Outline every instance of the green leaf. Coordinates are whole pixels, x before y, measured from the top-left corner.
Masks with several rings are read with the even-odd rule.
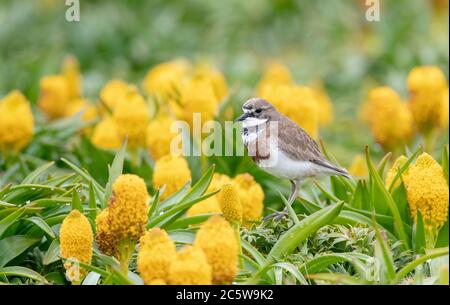
[[[449,221],[447,217],[447,220],[443,226],[440,230],[438,236],[436,240],[435,247],[437,248],[444,247],[448,247],[449,245]]]
[[[372,209],[370,205],[371,202],[369,192],[367,188],[367,185],[365,180],[359,180],[357,183],[355,190],[352,197],[350,201],[350,205],[355,208],[359,209],[363,209],[369,211],[373,210]]]
[[[426,245],[425,232],[425,228],[423,218],[420,211],[417,211],[417,218],[416,222],[413,226],[413,242],[414,252],[417,254],[424,254],[425,252]]]
[[[95,223],[96,216],[97,212],[97,207],[96,198],[92,182],[89,182],[89,216],[92,222]],[[95,226],[93,226],[94,232],[95,234]]]
[[[47,163],[37,168],[33,171],[30,173],[23,179],[22,184],[30,184],[37,183],[38,178],[51,167],[54,165],[54,161]]]
[[[325,254],[315,257],[303,264],[299,267],[299,271],[303,274],[310,274],[317,273],[323,271],[331,265],[341,262],[348,262],[353,263],[355,259],[361,258],[353,253],[349,252],[350,253],[339,253]],[[366,257],[369,258],[369,256]]]
[[[412,221],[408,203],[407,198],[407,194],[406,189],[403,183],[402,183],[392,191],[392,197],[396,204],[403,222],[409,225],[411,225]]]
[[[10,214],[1,220],[0,221],[0,237],[1,237],[8,227],[14,223],[21,217],[24,212],[24,209],[20,208]]]
[[[78,193],[76,189],[73,189],[72,194],[72,201],[71,206],[74,211],[75,209],[83,213],[83,209]]]
[[[101,274],[99,274],[93,271],[92,271],[88,273],[82,283],[82,285],[97,285],[99,280],[100,280],[101,276]]]
[[[307,285],[309,284],[304,277],[295,266],[290,263],[286,262],[281,262],[273,264],[273,267],[276,267],[281,268],[292,274],[298,281],[300,284]]]
[[[391,252],[387,243],[383,237],[376,223],[375,219],[373,219],[373,226],[375,230],[376,236],[375,253],[375,257],[380,263],[380,279],[382,284],[389,284],[394,280],[395,276],[395,268],[394,263]]]
[[[122,145],[120,149],[117,152],[112,163],[111,167],[109,167],[109,175],[107,184],[105,188],[105,191],[103,200],[102,204],[103,208],[105,208],[110,196],[111,196],[113,183],[114,183],[117,178],[122,174],[124,161],[126,152],[127,140],[125,140]]]
[[[317,274],[311,274],[306,277],[313,280],[317,280],[329,282],[336,284],[353,285],[361,285],[365,284],[365,282],[360,280],[355,277],[343,274],[324,273],[321,273]]]
[[[165,227],[168,230],[183,229],[200,224],[207,220],[212,216],[218,214],[214,214],[212,213],[210,214],[201,214],[188,217],[184,217],[177,220],[171,224]]]
[[[148,212],[148,219],[152,219],[152,217],[154,213],[155,212],[159,202],[160,191],[158,190],[157,190],[153,198],[151,203],[150,204],[150,208]]]
[[[390,152],[388,153],[387,153],[379,163],[378,162],[377,169],[379,174],[382,178],[384,176],[384,172],[386,165],[390,159],[392,155],[392,153]]]
[[[297,215],[291,205],[286,199],[281,192],[278,192],[286,208],[287,209],[290,216],[290,217],[294,223],[294,224],[298,224],[299,222],[298,216]]]
[[[254,247],[248,242],[245,240],[241,239],[241,245],[243,249],[251,255],[259,266],[262,266],[266,264],[266,260],[262,254]]]
[[[171,231],[168,233],[171,238],[175,243],[184,244],[191,244],[194,242],[195,238],[195,232],[188,230],[173,230],[175,231]]]
[[[45,266],[57,261],[60,260],[60,256],[59,258],[60,252],[59,241],[56,239],[55,238],[52,242],[44,255],[43,259],[43,263]]]
[[[445,178],[446,178],[447,182],[448,185],[449,181],[449,156],[448,145],[447,145],[443,148],[442,155],[442,166]]]
[[[10,236],[0,240],[0,267],[4,266],[13,259],[21,254],[30,247],[36,243],[41,240],[41,237],[35,237],[24,235],[13,235],[15,236]]]
[[[41,229],[49,236],[53,239],[56,238],[55,232],[52,229],[42,218],[35,216],[34,216],[24,219],[33,223],[38,227]]]
[[[388,188],[389,192],[392,192],[392,190],[397,181],[408,168],[409,166],[415,159],[422,150],[422,148],[423,147],[419,146],[403,165],[400,168],[397,172],[391,183]]]
[[[8,266],[10,267],[6,267],[0,268],[0,275],[11,276],[15,276],[26,277],[42,283],[47,284],[48,283],[47,279],[35,271],[25,267],[19,266]]]

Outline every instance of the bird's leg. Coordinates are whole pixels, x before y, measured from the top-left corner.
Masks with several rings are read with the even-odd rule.
[[[288,205],[290,206],[296,198],[298,194],[298,191],[299,181],[291,180],[291,184],[292,188],[291,189],[291,193],[288,199]],[[269,215],[264,218],[263,220],[267,220],[273,218],[276,220],[279,220],[284,217],[288,215],[288,210],[286,206],[281,212],[276,212]]]

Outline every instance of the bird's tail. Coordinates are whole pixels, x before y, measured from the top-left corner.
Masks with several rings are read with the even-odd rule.
[[[350,176],[347,170],[343,168],[339,167],[332,163],[327,160],[315,160],[314,163],[333,171],[337,175],[343,176],[344,177],[348,179],[350,179]]]

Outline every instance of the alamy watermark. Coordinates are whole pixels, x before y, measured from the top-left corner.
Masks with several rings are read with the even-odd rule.
[[[366,11],[365,12],[365,17],[368,22],[379,22],[380,20],[380,0],[365,0]]]
[[[67,22],[79,22],[80,20],[80,1],[78,0],[66,0],[65,2],[66,8],[67,6],[65,17]]]

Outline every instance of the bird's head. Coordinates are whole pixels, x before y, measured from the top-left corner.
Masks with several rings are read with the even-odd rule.
[[[259,125],[271,120],[277,112],[273,106],[267,101],[263,99],[259,98],[252,98],[247,100],[242,107],[244,113],[234,121],[239,122],[243,122],[244,125],[250,126],[254,126]]]

